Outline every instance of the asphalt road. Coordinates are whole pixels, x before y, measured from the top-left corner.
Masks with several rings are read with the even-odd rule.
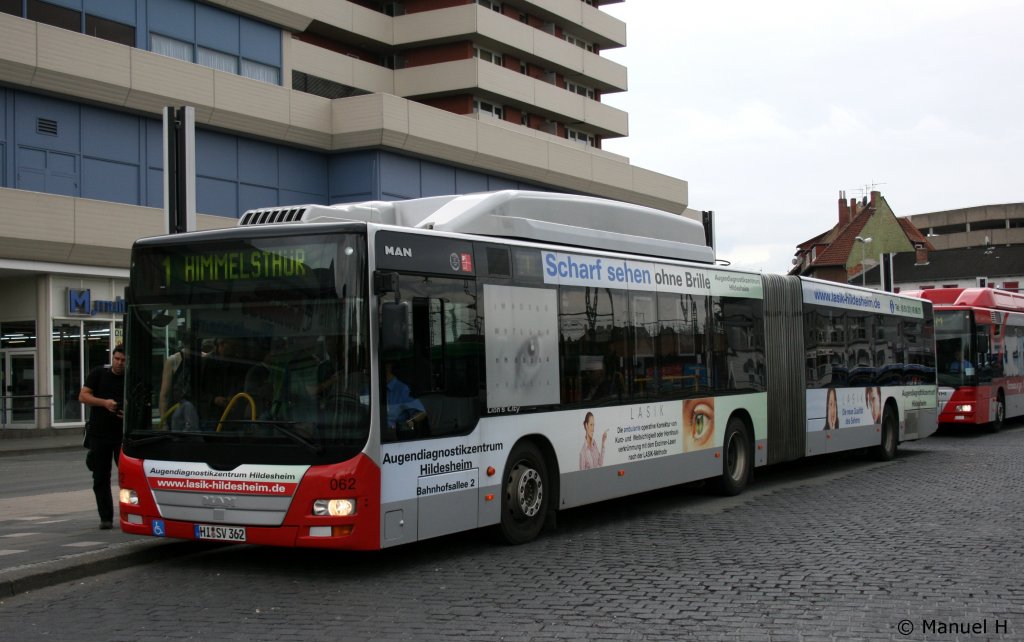
[[[557,529],[526,546],[495,545],[476,532],[370,554],[228,546],[168,561],[134,566],[0,600],[0,638],[7,640],[327,640],[563,640],[837,640],[1024,640],[1024,548],[1020,542],[1024,501],[1024,428],[1014,427],[996,435],[942,434],[903,446],[896,462],[876,463],[853,457],[815,459],[759,472],[754,485],[738,498],[711,497],[694,484],[561,513]]]

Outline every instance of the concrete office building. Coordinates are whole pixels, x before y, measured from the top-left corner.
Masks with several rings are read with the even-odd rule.
[[[627,69],[602,56],[601,51],[626,45],[626,25],[601,10],[604,0],[409,0],[405,2],[252,0],[0,0],[0,348],[3,382],[3,428],[80,426],[83,417],[77,394],[86,371],[109,360],[110,345],[118,339],[131,242],[165,230],[161,110],[166,106],[193,105],[196,115],[196,197],[199,229],[231,226],[245,209],[295,203],[333,203],[515,188],[568,191],[618,199],[680,213],[687,211],[687,183],[636,167],[626,158],[602,150],[603,140],[628,135],[627,114],[601,102],[605,94],[627,90]]]
[[[920,289],[962,287],[988,287],[1019,291],[1024,280],[1024,203],[984,205],[911,215],[907,219],[928,238],[935,250],[928,254],[926,262],[910,261],[909,257],[897,256],[894,266],[897,285],[907,290]]]

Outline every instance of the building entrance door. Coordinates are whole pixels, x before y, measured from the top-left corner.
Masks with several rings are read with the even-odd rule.
[[[2,388],[2,403],[0,403],[0,420],[5,425],[32,425],[36,418],[36,355],[34,350],[26,351],[9,350],[0,353],[0,361],[2,361],[2,373],[0,381]]]

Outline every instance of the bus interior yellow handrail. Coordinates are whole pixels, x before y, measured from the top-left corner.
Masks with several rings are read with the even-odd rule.
[[[227,405],[216,427],[216,432],[221,432],[223,425],[237,401],[241,398],[249,402],[251,413],[251,418],[254,422],[257,417],[256,404],[254,399],[250,394],[243,392],[239,392],[233,396]]]

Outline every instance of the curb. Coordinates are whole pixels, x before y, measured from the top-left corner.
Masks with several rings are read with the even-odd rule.
[[[185,541],[152,541],[126,542],[98,551],[90,552],[0,572],[0,598],[12,597],[19,594],[132,566],[216,550],[205,542]]]
[[[0,447],[0,458],[7,456],[19,456],[36,453],[42,453],[81,450],[83,453],[83,458],[86,451],[80,443],[71,445],[57,445],[32,448],[26,448],[15,450],[5,450]],[[1,447],[3,442],[0,442]]]

